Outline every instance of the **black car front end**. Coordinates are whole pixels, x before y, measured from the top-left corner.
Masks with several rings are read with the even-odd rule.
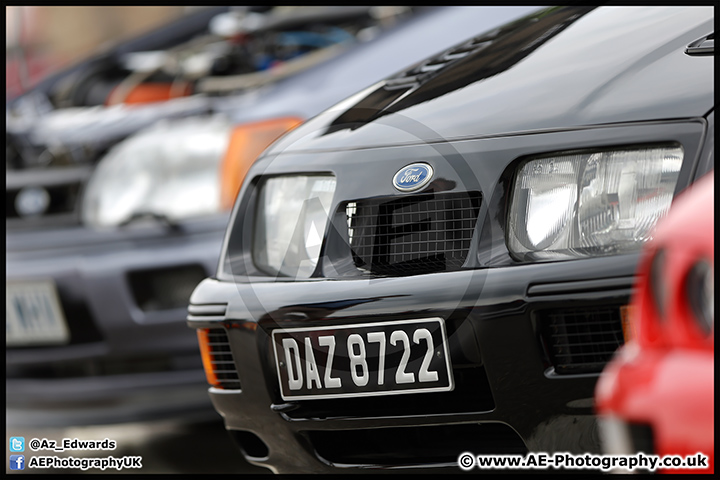
[[[574,8],[553,9],[477,38],[379,86],[375,86],[309,122],[271,148],[250,170],[234,208],[217,277],[203,281],[192,294],[187,323],[199,331],[212,402],[249,461],[277,472],[323,472],[458,466],[458,454],[520,454],[528,452],[599,453],[599,442],[593,410],[593,392],[599,372],[629,334],[624,328],[640,244],[671,199],[701,174],[713,139],[712,88],[706,81],[701,92],[655,90],[652,105],[630,98],[643,77],[626,65],[642,60],[655,70],[672,69],[690,59],[679,47],[640,45],[623,53],[627,62],[598,60],[605,77],[579,71],[573,74],[543,70],[563,57],[569,64],[585,55],[574,41],[586,26],[591,30],[623,13]],[[711,26],[696,14],[673,43],[682,46]],[[639,14],[637,30],[661,28],[668,13]],[[574,88],[543,97],[543,89],[565,84]],[[713,63],[702,60],[692,68],[707,69]],[[601,41],[595,48],[605,52],[613,45]],[[578,82],[587,73],[593,85]],[[418,188],[400,188],[405,180]],[[508,108],[523,103],[525,111]]]
[[[232,360],[238,376],[211,390],[212,401],[225,418],[227,428],[236,433],[249,456],[280,471],[299,469],[321,470],[327,466],[393,466],[452,464],[462,450],[484,453],[520,453],[526,450],[539,451],[598,452],[592,397],[597,375],[623,340],[622,313],[630,298],[637,254],[532,264],[513,260],[504,246],[505,216],[512,175],[523,156],[552,147],[565,150],[642,141],[652,143],[673,138],[684,143],[688,157],[696,159],[704,131],[703,121],[682,123],[605,127],[582,131],[549,133],[516,138],[498,138],[443,144],[276,157],[262,175],[330,172],[336,177],[338,197],[333,202],[333,223],[327,228],[325,249],[314,277],[301,281],[263,276],[248,258],[251,238],[240,239],[257,220],[238,216],[228,238],[227,280],[205,280],[192,295],[189,320],[192,326],[216,332],[232,355],[217,357]],[[276,360],[283,347],[272,343],[274,330],[322,327],[440,318],[445,325],[454,387],[452,391],[344,398],[283,399]],[[417,231],[403,235],[408,251],[428,252],[435,244],[444,248],[407,262],[376,251],[366,263],[349,244],[347,205],[354,202],[356,209],[365,202],[404,209],[411,222],[394,225],[392,212],[376,218],[389,229],[417,227]],[[421,158],[434,167],[436,180],[420,193],[398,196],[389,180],[408,160]],[[475,216],[465,227],[470,237],[455,250],[451,241],[430,241],[432,231],[451,231],[464,199]],[[253,183],[243,197],[248,206],[256,202],[258,183]],[[367,169],[383,181],[357,182],[361,169]],[[238,211],[251,216],[254,208],[240,204]],[[394,374],[396,365],[388,361],[386,378]],[[312,171],[300,172],[296,166],[312,163]],[[380,276],[366,265],[378,263]],[[377,355],[368,342],[368,357]],[[413,353],[410,363],[423,361]],[[449,261],[463,255],[463,263]],[[692,161],[683,166],[689,173]]]

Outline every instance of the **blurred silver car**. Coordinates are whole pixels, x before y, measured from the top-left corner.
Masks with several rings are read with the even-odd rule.
[[[352,93],[473,34],[529,13],[536,8],[487,8],[377,9],[365,7],[334,10],[320,9],[267,19],[262,12],[225,12],[215,21],[214,30],[238,41],[260,28],[273,34],[277,44],[289,50],[304,42],[310,50],[298,56],[278,48],[282,62],[274,67],[222,70],[222,57],[229,62],[241,54],[217,53],[208,41],[194,58],[135,51],[120,57],[139,80],[146,71],[161,73],[173,63],[168,58],[184,61],[184,76],[200,75],[192,81],[193,94],[155,104],[114,104],[119,91],[132,92],[132,83],[105,85],[101,99],[113,106],[87,105],[62,109],[48,107],[48,95],[39,90],[17,100],[14,113],[8,113],[9,122],[7,252],[7,359],[6,376],[8,423],[28,425],[104,423],[170,416],[212,415],[195,335],[185,324],[186,304],[195,285],[215,270],[230,209],[244,175],[258,154],[279,135]],[[134,129],[141,130],[109,150],[94,167],[87,154],[101,152]],[[85,102],[95,91],[85,86]],[[39,138],[46,143],[44,149],[35,148]],[[298,30],[299,19],[309,28]]]

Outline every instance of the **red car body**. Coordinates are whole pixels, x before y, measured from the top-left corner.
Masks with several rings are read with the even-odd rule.
[[[699,452],[708,456],[708,469],[660,469],[664,473],[712,473],[714,469],[714,315],[713,307],[714,247],[714,175],[712,171],[677,199],[666,218],[658,224],[653,240],[647,244],[640,266],[631,316],[632,338],[606,367],[596,387],[596,406],[602,419],[603,447],[607,453],[636,453],[651,444],[655,455],[693,455]],[[699,269],[705,272],[697,283]]]

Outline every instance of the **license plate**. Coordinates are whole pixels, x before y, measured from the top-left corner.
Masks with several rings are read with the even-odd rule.
[[[6,287],[6,346],[25,346],[59,344],[64,344],[68,342],[70,337],[68,327],[60,305],[54,283],[50,280],[22,283],[9,283]]]
[[[272,332],[273,345],[282,398],[286,400],[298,400],[451,391],[454,387],[444,322],[441,318],[367,323],[348,325],[300,328],[276,329]]]

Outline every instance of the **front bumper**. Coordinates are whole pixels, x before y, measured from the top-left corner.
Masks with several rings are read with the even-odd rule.
[[[204,280],[192,295],[188,324],[195,328],[225,328],[241,389],[210,388],[212,402],[252,463],[280,472],[330,472],[343,469],[434,467],[456,467],[459,453],[587,452],[599,452],[600,447],[592,405],[597,373],[575,373],[556,364],[561,356],[546,343],[546,312],[586,312],[577,317],[591,323],[593,312],[625,305],[630,297],[637,255],[616,257],[420,275],[415,277],[294,282],[240,283]],[[295,401],[282,401],[271,341],[273,329],[387,321],[441,317],[448,327],[448,341],[456,386],[454,392]]]
[[[601,415],[602,448],[606,453],[630,455],[642,450],[646,454],[691,456],[699,452],[709,456],[709,468],[705,470],[682,470],[693,473],[711,473],[714,469],[714,353],[710,351],[640,349],[635,346],[622,349],[603,374],[597,393],[598,410]]]
[[[200,418],[215,415],[204,388],[205,378],[195,336],[185,325],[186,307],[175,300],[151,298],[148,292],[161,293],[165,288],[164,282],[180,271],[188,293],[194,286],[187,272],[196,272],[197,282],[216,267],[227,217],[199,221],[172,232],[161,226],[132,228],[116,232],[93,232],[82,228],[53,231],[8,233],[6,281],[11,284],[50,279],[55,286],[70,333],[69,343],[63,345],[6,347],[6,395],[8,424],[20,426],[100,424],[168,417],[187,418],[190,414]]]

